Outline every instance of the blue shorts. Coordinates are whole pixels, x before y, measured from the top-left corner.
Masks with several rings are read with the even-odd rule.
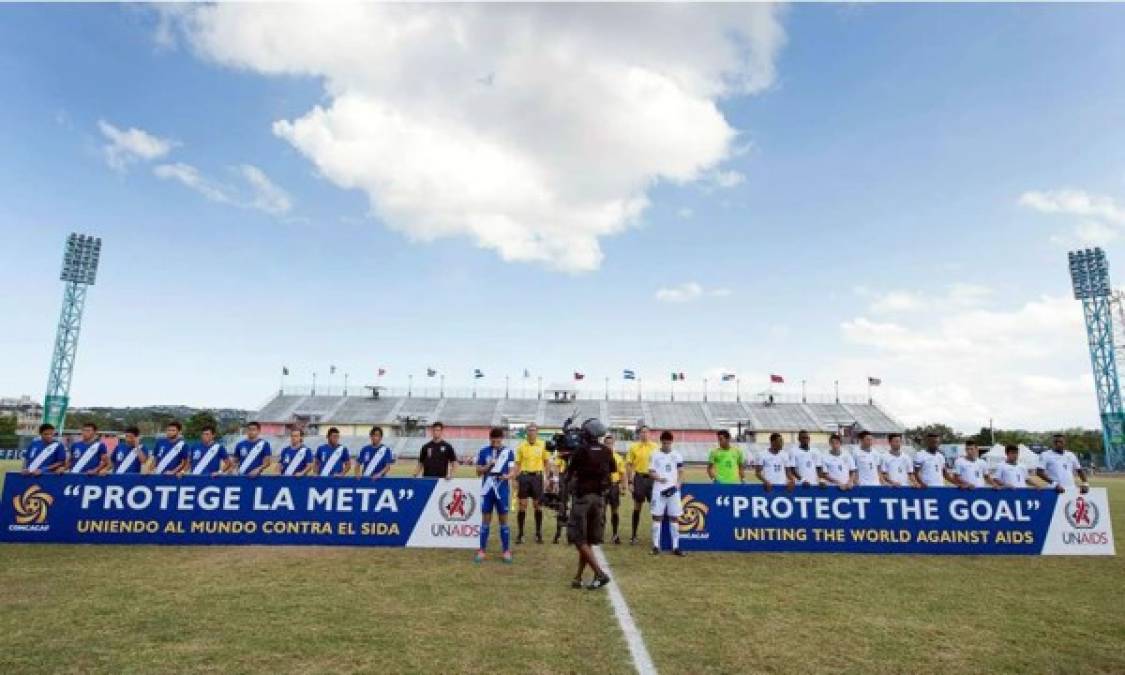
[[[501,486],[499,490],[490,490],[483,495],[482,500],[482,513],[490,513],[494,510],[500,514],[506,514],[509,512],[511,499],[509,486],[506,483]]]

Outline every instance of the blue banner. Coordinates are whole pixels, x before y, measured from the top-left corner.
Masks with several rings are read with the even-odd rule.
[[[862,553],[1009,555],[1114,555],[1114,546],[1105,489],[1099,488],[1082,495],[1075,491],[1060,494],[1050,490],[1019,489],[1012,490],[937,488],[924,489],[869,487],[842,491],[836,488],[765,489],[760,485],[684,484],[681,501],[683,514],[677,523],[681,546],[686,551],[784,551]]]
[[[36,476],[7,473],[0,503],[0,541],[106,544],[233,545],[311,545],[476,547],[480,521],[477,481],[387,478],[377,480],[350,478],[199,476],[114,475],[95,477],[68,474]]]

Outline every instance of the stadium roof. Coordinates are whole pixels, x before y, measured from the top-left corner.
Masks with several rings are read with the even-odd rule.
[[[904,426],[876,405],[849,403],[733,402],[604,400],[582,399],[569,403],[557,403],[546,400],[510,398],[453,398],[277,395],[257,413],[257,419],[264,423],[284,424],[303,419],[323,424],[374,424],[393,425],[409,417],[422,424],[439,420],[450,426],[485,426],[535,423],[546,428],[557,428],[578,408],[578,418],[599,417],[613,427],[630,427],[642,422],[657,429],[704,430],[730,429],[738,426],[751,431],[812,431],[833,432],[846,425],[879,434],[902,431]]]

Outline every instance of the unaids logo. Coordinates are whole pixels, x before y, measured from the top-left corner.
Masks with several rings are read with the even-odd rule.
[[[689,494],[683,497],[681,501],[683,512],[679,519],[677,524],[679,532],[683,534],[690,533],[701,533],[706,531],[706,519],[709,509],[708,505],[702,501],[695,498]]]
[[[476,498],[470,493],[458,487],[442,494],[439,500],[440,511],[445,520],[457,522],[469,520],[474,515],[476,506]]]
[[[1086,499],[1080,496],[1077,499],[1067,502],[1064,511],[1066,519],[1071,526],[1076,529],[1091,529],[1097,526],[1100,515],[1097,505],[1093,502]]]
[[[22,493],[16,495],[13,499],[13,508],[16,514],[15,520],[18,525],[41,525],[46,521],[49,509],[53,505],[54,499],[52,495],[42,490],[39,485],[33,484]]]

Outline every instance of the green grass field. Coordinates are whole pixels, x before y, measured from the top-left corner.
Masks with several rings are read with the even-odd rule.
[[[225,673],[388,672],[631,672],[631,661],[605,593],[569,589],[575,555],[570,547],[531,544],[518,547],[516,565],[472,565],[469,552],[410,549],[2,545],[0,554],[0,672],[221,672]],[[1118,594],[1125,581],[1123,558],[857,556],[816,554],[695,554],[685,559],[648,556],[648,528],[642,518],[642,545],[604,548],[659,671],[666,673],[747,672],[1125,672],[1125,616]],[[1107,478],[1097,482],[1108,487],[1119,548],[1125,514],[1125,479]],[[625,506],[621,526],[628,535],[629,508]]]

